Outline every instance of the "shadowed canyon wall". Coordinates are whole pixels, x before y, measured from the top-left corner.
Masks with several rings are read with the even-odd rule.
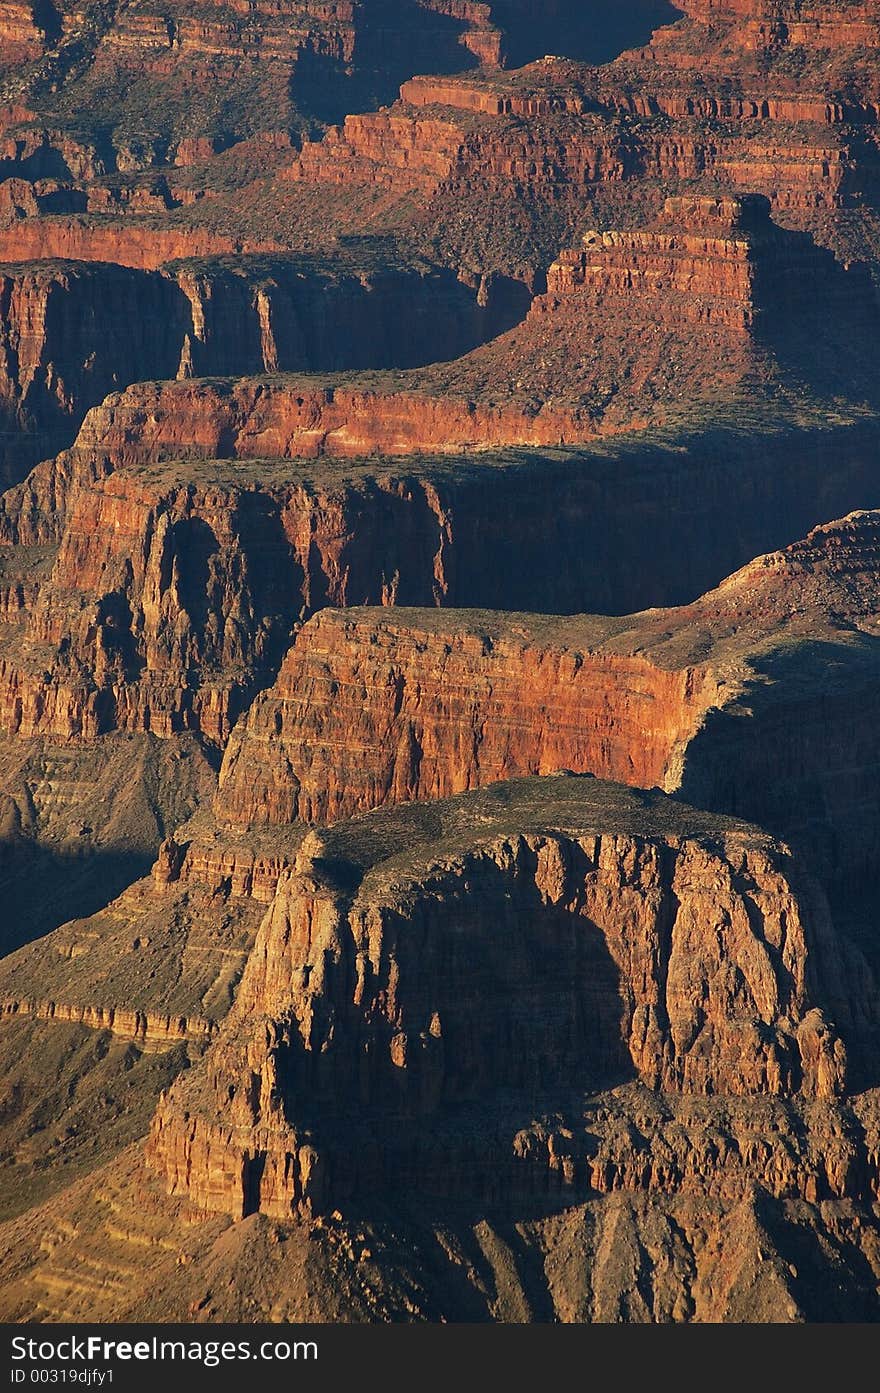
[[[205,1069],[178,1084],[159,1108],[149,1151],[173,1189],[240,1216],[257,1207],[281,1217],[301,1204],[329,1207],[350,1190],[380,1188],[391,1176],[424,1189],[495,1188],[491,1134],[445,1148],[442,1169],[434,1170],[417,1130],[446,1114],[454,1131],[456,1108],[503,1089],[532,1098],[637,1072],[651,1086],[687,1092],[734,1092],[832,1097],[840,1089],[844,1052],[806,997],[807,937],[818,943],[832,933],[818,899],[806,899],[807,931],[777,852],[732,834],[714,845],[682,835],[688,812],[670,805],[677,836],[644,839],[610,831],[629,810],[664,820],[664,802],[629,804],[620,790],[563,779],[507,786],[437,809],[437,848],[411,866],[392,849],[406,845],[406,815],[391,826],[384,860],[365,873],[357,891],[342,889],[382,826],[366,820],[353,867],[344,863],[345,830],[304,842],[295,873],[283,876],[260,932],[232,1012]],[[588,819],[610,819],[608,834],[531,833],[528,822]],[[365,1142],[338,1152],[333,1132],[355,1107],[364,1120]],[[511,836],[473,832],[474,823],[514,817],[518,830]],[[412,1142],[383,1140],[390,1118],[414,1129]],[[500,1158],[505,1188],[516,1171],[513,1155]],[[225,1097],[223,1123],[213,1121],[220,1091]],[[524,1174],[542,1160],[525,1153]],[[834,974],[830,939],[823,952]]]
[[[880,1297],[880,1010],[878,937],[878,340],[880,43],[873,3],[664,0],[318,0],[191,6],[61,1],[0,9],[0,522],[0,1317],[16,1321],[775,1321],[876,1319]]]

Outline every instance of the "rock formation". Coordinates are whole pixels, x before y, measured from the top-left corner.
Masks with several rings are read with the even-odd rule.
[[[880,1023],[878,730],[878,380],[880,29],[868,0],[626,0],[362,0],[181,4],[0,5],[0,1168],[0,1318],[13,1321],[875,1321],[880,1310]]]
[[[496,786],[485,793],[387,818],[376,816],[304,842],[293,871],[281,877],[226,1026],[203,1071],[181,1081],[159,1106],[148,1153],[175,1191],[240,1217],[257,1209],[282,1219],[301,1205],[332,1208],[352,1192],[383,1190],[391,1181],[425,1191],[496,1193],[515,1183],[516,1159],[524,1161],[522,1186],[541,1189],[554,1149],[548,1138],[513,1138],[509,1156],[494,1156],[495,1137],[470,1136],[456,1147],[462,1108],[511,1093],[510,1113],[582,1087],[589,1091],[635,1072],[649,1087],[669,1091],[833,1098],[843,1087],[844,1050],[808,995],[808,944],[831,934],[816,904],[797,904],[778,848],[699,816],[691,833],[686,808],[593,782],[564,778]],[[447,1145],[426,1144],[421,1128],[443,1130],[449,1128]]]
[[[866,353],[880,320],[865,268],[842,269],[804,235],[785,233],[770,223],[766,199],[670,198],[659,224],[642,232],[587,234],[583,250],[565,253],[549,269],[547,294],[536,299],[525,321],[491,343],[449,364],[396,375],[256,381],[137,388],[88,417],[77,443],[108,452],[116,464],[195,451],[202,456],[300,458],[401,454],[521,445],[563,445],[668,421],[671,409],[687,389],[691,403],[753,400],[756,393],[849,397],[859,403],[877,395]],[[275,316],[290,324],[292,310],[259,283],[252,292],[252,348],[238,347],[240,366],[250,358],[273,370],[298,361],[304,368],[331,364],[336,325],[324,323],[325,350],[314,327],[279,347]],[[179,375],[187,378],[211,365],[224,331],[211,328],[204,305],[214,295],[229,300],[228,280],[215,286],[183,272],[179,280],[191,303],[192,328],[181,351]],[[425,354],[430,294],[421,313],[408,295],[415,346],[403,344],[393,294],[387,312],[396,318],[395,344],[381,348],[381,331],[371,338],[373,360],[346,366],[403,365]],[[462,292],[474,327],[458,340],[479,338],[479,312]],[[496,328],[514,316],[510,293],[495,313]],[[454,342],[434,341],[438,356],[454,350],[455,316],[446,315]],[[348,305],[338,332],[355,329],[358,310]],[[489,312],[493,306],[491,287],[479,292]],[[613,316],[618,337],[608,343],[608,316]],[[244,304],[236,323],[246,327],[249,313]],[[319,322],[304,306],[306,325]]]
[[[865,874],[878,853],[872,791],[876,781],[876,647],[880,610],[877,580],[878,514],[858,513],[819,528],[787,549],[759,558],[691,605],[616,618],[585,615],[568,618],[465,610],[323,610],[299,630],[273,686],[256,697],[227,744],[214,809],[228,827],[279,825],[298,820],[325,823],[385,803],[443,797],[505,778],[569,769],[638,786],[679,790],[703,806],[750,817],[790,838],[805,839],[816,869],[839,878]]]
[[[110,401],[86,422],[77,451],[35,471],[29,483],[6,495],[5,597],[6,625],[0,636],[0,728],[17,737],[86,742],[117,732],[168,738],[188,730],[221,749],[241,712],[276,676],[295,624],[327,605],[419,605],[518,608],[528,601],[555,612],[675,600],[694,585],[713,581],[727,556],[735,563],[769,542],[787,541],[791,530],[873,494],[874,428],[829,432],[805,476],[802,433],[750,442],[751,460],[741,452],[741,437],[696,437],[677,465],[677,488],[690,487],[689,506],[663,549],[648,550],[658,524],[667,517],[668,455],[656,446],[625,447],[616,456],[582,455],[446,466],[443,461],[420,461],[403,472],[392,466],[362,464],[341,475],[323,464],[302,470],[281,462],[124,463],[142,451],[135,434],[156,412]],[[651,663],[635,656],[626,669],[647,694],[659,684],[672,711],[682,699],[690,715],[675,714],[634,764],[649,782],[659,782],[675,738],[684,738],[708,702],[713,683],[674,674],[658,677]],[[205,399],[223,402],[217,387],[186,383],[153,391],[199,406],[195,427],[223,431],[222,418],[204,411]],[[627,527],[631,509],[619,490],[620,471],[643,488],[643,518],[623,548],[607,530],[610,517]],[[340,753],[337,773],[323,766],[313,808],[333,811],[346,760]],[[719,515],[718,503],[747,469],[751,488],[740,514]],[[630,779],[626,740],[597,760],[597,771]],[[695,517],[707,519],[701,549],[682,554]],[[360,808],[359,779],[375,777],[366,767],[353,772],[346,809]],[[297,663],[313,632],[309,627],[287,660],[299,681]],[[434,781],[426,763],[424,792],[469,786]],[[703,461],[707,447],[721,455],[717,473],[707,473]],[[112,440],[119,466],[111,469],[100,433]],[[416,787],[401,754],[400,788]],[[563,512],[549,484],[555,480],[567,491]],[[595,701],[589,693],[574,703],[583,718]],[[825,506],[803,490],[810,477]],[[244,389],[236,388],[231,404],[239,410]],[[584,729],[574,736],[594,748]],[[775,446],[775,474],[766,468]]]
[[[38,263],[10,267],[0,283],[0,408],[9,445],[3,450],[1,483],[14,485],[32,464],[71,444],[87,410],[134,380],[277,371],[409,367],[439,358],[454,358],[509,327],[524,313],[529,300],[525,289],[496,278],[471,284],[423,263],[394,270],[370,268],[368,264],[324,263],[285,258],[258,261],[251,258],[230,265],[220,261],[174,263],[160,272],[90,262]],[[29,248],[28,253],[39,257],[43,248]]]

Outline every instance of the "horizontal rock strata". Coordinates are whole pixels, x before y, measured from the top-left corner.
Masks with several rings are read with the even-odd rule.
[[[834,1097],[842,1086],[843,1048],[809,999],[808,945],[831,933],[817,898],[801,909],[786,877],[785,853],[753,834],[691,814],[686,808],[589,781],[560,779],[497,786],[490,792],[390,817],[374,816],[304,842],[295,871],[279,881],[230,1016],[203,1072],[178,1086],[159,1106],[149,1152],[174,1192],[187,1193],[201,1206],[241,1215],[257,1208],[281,1217],[303,1203],[329,1207],[340,1194],[383,1183],[388,1154],[381,1117],[401,1117],[416,1135],[399,1143],[419,1184],[418,1127],[439,1127],[471,1102],[508,1092],[546,1095],[636,1072],[649,1086],[688,1092]],[[356,1169],[336,1151],[334,1127],[354,1107],[379,1123],[364,1142]],[[490,1163],[495,1142],[477,1134],[468,1144],[476,1170]],[[656,833],[624,831],[633,818],[656,823]]]

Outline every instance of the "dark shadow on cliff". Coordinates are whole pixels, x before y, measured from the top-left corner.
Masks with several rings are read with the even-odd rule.
[[[678,796],[689,803],[756,823],[791,845],[810,878],[818,881],[828,899],[837,947],[815,983],[815,998],[842,1031],[850,1058],[852,1086],[867,1087],[878,1084],[877,1043],[880,1038],[880,896],[876,888],[880,871],[880,640],[855,631],[840,641],[794,640],[750,661],[754,675],[735,702],[710,710],[689,748]]]
[[[758,823],[808,855],[812,872],[829,889],[856,891],[880,870],[880,640],[855,631],[839,642],[796,638],[750,660],[751,676],[734,702],[709,710],[701,728],[690,743],[678,797],[697,806]]]
[[[542,1118],[554,1134],[576,1097],[634,1079],[635,1071],[628,1045],[627,995],[601,928],[587,917],[550,902],[538,888],[539,871],[523,851],[515,874],[485,856],[464,871],[464,888],[448,900],[431,893],[410,908],[411,919],[388,913],[389,959],[377,972],[389,972],[395,985],[392,1018],[384,1018],[373,1002],[384,999],[381,977],[360,996],[355,984],[357,953],[352,939],[341,962],[325,964],[324,990],[312,997],[307,1048],[297,1028],[284,1020],[276,1060],[279,1093],[290,1126],[308,1130],[325,1165],[328,1190],[357,1195],[386,1191],[391,1179],[400,1190],[416,1175],[420,1193],[440,1199],[469,1197],[487,1205],[515,1193],[528,1197],[548,1188],[547,1133]],[[588,871],[587,855],[569,846],[567,868],[574,884]],[[250,1196],[253,1210],[259,1207],[259,1177]]]
[[[356,40],[353,63],[349,66],[304,48],[299,55],[291,85],[291,93],[298,106],[310,116],[329,124],[341,123],[348,114],[373,110],[396,101],[401,84],[419,73],[452,74],[477,67],[479,59],[461,41],[467,22],[436,12],[412,0],[375,0],[365,8]]]
[[[681,18],[681,11],[666,0],[629,0],[625,6],[610,6],[600,0],[491,0],[491,24],[483,31],[417,0],[376,0],[368,6],[356,43],[353,63],[350,67],[306,49],[300,54],[291,84],[291,95],[304,113],[325,123],[338,124],[349,114],[392,104],[403,82],[418,74],[447,75],[475,69],[481,61],[471,44],[491,63],[500,28],[500,45],[496,53],[505,67],[516,69],[549,53],[593,64],[608,63],[625,50],[647,44],[654,30]]]
[[[66,852],[25,838],[11,839],[0,839],[0,955],[5,955],[26,944],[44,936],[68,921],[89,916],[101,909],[149,871],[155,853],[113,846]]]
[[[492,0],[492,15],[505,33],[504,51],[507,67],[519,67],[549,54],[595,64],[608,63],[627,50],[645,45],[656,28],[673,23],[682,17],[682,11],[666,0],[630,0],[625,4],[609,4],[607,0]]]
[[[880,341],[880,301],[866,262],[846,268],[825,251],[821,280],[814,286],[808,276],[781,275],[771,261],[755,263],[755,302],[760,307],[754,330],[757,343],[770,351],[784,377],[822,400],[838,398],[878,406],[880,399],[880,379],[876,365],[877,346]],[[816,253],[814,238],[808,233],[786,229],[782,234],[787,262],[790,267],[809,266]]]
[[[836,1231],[829,1226],[820,1238],[816,1228],[807,1222],[799,1204],[781,1202],[759,1188],[756,1194],[756,1214],[772,1243],[776,1254],[789,1266],[791,1291],[807,1322],[875,1322],[879,1319],[876,1276],[865,1256],[847,1236],[844,1224]]]

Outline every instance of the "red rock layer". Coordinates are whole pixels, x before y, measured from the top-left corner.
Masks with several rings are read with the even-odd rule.
[[[78,1023],[97,1030],[106,1030],[125,1039],[131,1040],[146,1048],[166,1048],[173,1043],[190,1040],[206,1043],[216,1031],[215,1023],[197,1018],[155,1016],[150,1013],[111,1007],[107,1008],[82,1006],[46,1001],[5,1000],[0,1003],[0,1015],[11,1016],[34,1015],[37,1019]]]
[[[671,199],[659,224],[642,232],[593,235],[584,251],[568,254],[550,271],[550,292],[536,301],[525,324],[453,364],[378,382],[287,380],[139,387],[129,396],[111,398],[85,421],[78,443],[124,464],[171,452],[230,457],[308,458],[484,448],[505,445],[568,444],[665,420],[668,401],[687,393],[690,400],[751,397],[769,381],[794,382],[800,400],[806,376],[812,391],[869,396],[876,389],[869,351],[878,320],[875,298],[863,267],[844,270],[802,234],[784,233],[769,221],[767,200]],[[620,332],[608,338],[611,310]],[[593,344],[593,354],[584,355],[583,340]]]
[[[7,422],[7,443],[0,468],[0,484],[16,483],[30,465],[70,444],[88,408],[135,379],[284,370],[408,367],[438,358],[453,358],[507,328],[525,314],[529,297],[524,288],[492,277],[469,284],[452,273],[421,264],[394,271],[280,257],[272,261],[245,261],[237,266],[213,261],[172,267],[161,274],[79,263],[10,267],[0,279],[0,412]]]
[[[786,551],[760,559],[690,606],[617,619],[420,611],[322,611],[299,631],[273,686],[258,696],[229,738],[214,809],[228,827],[279,825],[299,819],[325,823],[381,804],[446,796],[499,779],[569,769],[640,786],[678,790],[695,804],[750,817],[808,850],[814,871],[832,882],[865,878],[880,851],[876,789],[880,750],[877,743],[878,515],[859,514],[818,530]]]
[[[81,261],[110,262],[140,270],[153,271],[175,259],[242,253],[270,252],[278,249],[274,242],[244,244],[236,239],[204,229],[150,227],[135,223],[100,225],[78,218],[28,218],[0,228],[0,260],[12,262],[65,259]]]
[[[670,769],[701,724],[705,711],[719,699],[718,680],[705,663],[668,672],[645,657],[603,651],[601,621],[578,642],[578,620],[569,625],[527,617],[425,615],[397,612],[323,610],[300,630],[273,687],[256,698],[232,735],[224,757],[215,809],[229,825],[330,822],[384,803],[443,797],[509,777],[571,769],[646,787],[665,784]]]
[[[44,33],[36,22],[35,7],[15,0],[6,0],[0,7],[0,70],[13,69],[19,64],[26,63],[41,55],[44,50]]]
[[[730,37],[736,45],[758,54],[768,51],[775,55],[787,47],[802,47],[808,50],[865,49],[880,48],[876,9],[871,0],[821,0],[811,3],[807,0],[783,0],[768,4],[766,0],[682,0],[681,8],[692,19],[703,25],[731,24]],[[661,53],[663,33],[668,34],[670,50],[675,48],[676,29],[658,32],[656,47]]]
[[[7,719],[21,737],[38,732],[92,739],[110,729],[145,730],[161,735],[188,728],[199,729],[208,739],[223,740],[254,680],[290,627],[294,612],[285,574],[292,565],[289,545],[258,491],[237,493],[231,510],[229,490],[172,489],[166,496],[112,476],[101,490],[80,493],[50,581],[30,615],[25,645],[0,661]],[[28,677],[28,657],[37,664],[53,648],[58,666],[49,682]]]
[[[828,309],[840,315],[856,311],[859,303],[873,294],[866,276],[838,277],[832,273],[830,256],[808,241],[785,236],[768,220],[766,199],[758,195],[740,199],[679,197],[666,199],[665,220],[675,231],[587,232],[583,249],[567,252],[548,270],[548,296],[551,300],[590,291],[610,297],[643,297],[650,302],[654,318],[710,323],[745,332],[754,329],[760,317],[772,321],[774,329],[801,304],[820,294],[836,300]]]
[[[219,385],[199,381],[190,386],[141,384],[127,397],[111,397],[84,421],[78,442],[84,449],[107,449],[120,464],[138,463],[157,453],[196,453],[204,458],[242,458],[313,459],[325,457],[355,458],[372,455],[405,455],[434,450],[455,452],[514,444],[565,444],[597,433],[570,411],[548,407],[532,417],[514,404],[482,405],[464,396],[444,396],[404,381],[397,391],[392,380],[375,387],[271,379]]]
[[[273,682],[295,622],[328,605],[471,606],[520,609],[527,603],[558,613],[674,600],[715,580],[719,569],[808,526],[819,509],[832,514],[873,489],[876,432],[868,424],[812,435],[695,438],[675,454],[649,444],[620,446],[618,453],[499,461],[418,462],[405,473],[379,462],[344,473],[265,462],[150,463],[113,469],[105,449],[73,451],[42,467],[4,499],[2,593],[9,628],[0,637],[0,726],[21,736],[46,735],[76,742],[116,729],[162,735],[190,729],[221,745],[254,693]],[[703,658],[585,657],[579,637],[531,641],[506,632],[514,683],[523,662],[541,681],[535,701],[555,701],[547,684],[555,668],[585,667],[568,713],[589,720],[582,747],[572,725],[533,751],[517,736],[509,748],[518,757],[567,765],[587,755],[606,773],[658,782],[660,767],[699,716],[703,678],[682,676],[682,669],[704,670]],[[412,736],[397,727],[393,758],[352,770],[353,787],[380,798],[392,788],[419,790],[418,743],[439,750],[429,720],[453,718],[444,696],[427,693]],[[479,775],[467,752],[480,728],[480,705],[465,702],[453,770],[427,760],[422,774],[431,788],[469,787]],[[630,754],[613,727],[614,700],[604,715],[587,688],[591,663],[626,701],[634,736],[640,721],[655,733],[641,754]],[[300,636],[287,663],[312,671],[316,709],[303,728],[328,738],[333,705],[320,717],[322,670],[308,667],[312,634],[336,635],[338,620],[328,613]],[[471,682],[483,638],[478,622],[459,657],[434,654],[451,684]],[[280,718],[286,745],[291,727],[278,691],[255,707],[250,738],[264,740]],[[385,674],[364,712],[352,707],[345,720],[376,722],[368,744],[395,721],[382,705],[392,698]],[[324,761],[318,753],[293,766],[304,783],[303,808],[337,796],[310,787],[309,760]],[[325,662],[348,661],[356,685],[368,679],[347,639]],[[642,508],[634,519],[622,478],[641,490]],[[388,662],[398,663],[391,635],[408,625],[389,616]],[[505,745],[500,740],[486,767],[505,772]],[[687,507],[670,522],[669,496],[687,497]],[[128,451],[137,418],[118,438]],[[501,663],[486,653],[485,661],[502,682]],[[193,383],[174,386],[192,401]],[[296,807],[298,792],[281,800]]]
[[[306,829],[289,828],[285,834],[266,837],[252,834],[238,838],[219,828],[207,817],[198,816],[164,841],[152,870],[153,883],[157,893],[174,896],[191,891],[217,896],[249,899],[258,904],[271,904],[281,877],[292,868]]]
[[[431,199],[443,216],[448,199],[498,200],[499,205],[540,201],[548,213],[578,223],[597,207],[610,220],[622,202],[630,201],[634,212],[657,205],[659,188],[679,183],[709,193],[721,187],[733,194],[762,192],[798,223],[814,210],[858,206],[873,178],[870,155],[864,157],[858,132],[846,126],[861,114],[825,95],[748,96],[708,91],[670,92],[650,85],[650,70],[616,77],[613,67],[588,74],[568,63],[542,63],[501,82],[465,78],[414,78],[403,86],[401,102],[381,112],[348,117],[318,142],[307,142],[285,176],[296,182],[406,190],[420,199]],[[820,128],[839,125],[839,133]]]
[[[6,269],[0,277],[0,408],[7,442],[0,465],[0,487],[17,482],[30,465],[69,443],[85,412],[110,392],[140,376],[166,377],[175,373],[185,329],[184,300],[171,282],[157,275],[137,275],[117,267],[39,266]]]
[[[238,1216],[256,1209],[281,1218],[303,1205],[330,1208],[344,1196],[385,1182],[396,1144],[383,1125],[362,1145],[337,1152],[332,1139],[333,1118],[393,1114],[412,1129],[438,1124],[447,1109],[492,1096],[499,1087],[549,1095],[563,1082],[571,1090],[634,1069],[652,1087],[684,1092],[832,1096],[842,1087],[843,1049],[806,997],[807,942],[830,934],[818,900],[799,905],[786,878],[786,857],[771,845],[730,831],[707,838],[614,831],[555,831],[559,817],[584,827],[608,794],[596,783],[584,801],[576,780],[551,780],[548,807],[528,809],[547,829],[537,833],[520,814],[515,835],[472,829],[493,819],[492,795],[461,802],[451,844],[378,863],[354,895],[333,884],[334,842],[312,837],[303,846],[295,875],[284,877],[264,921],[233,1009],[201,1076],[178,1084],[159,1106],[148,1153],[173,1192]],[[496,793],[507,816],[543,787],[533,782]],[[420,1164],[430,1187],[437,1174],[405,1135],[398,1144],[420,1183]],[[492,1139],[483,1138],[473,1159],[478,1172],[492,1167]],[[448,1182],[455,1188],[462,1159],[453,1149]],[[406,841],[405,819],[394,831]]]

